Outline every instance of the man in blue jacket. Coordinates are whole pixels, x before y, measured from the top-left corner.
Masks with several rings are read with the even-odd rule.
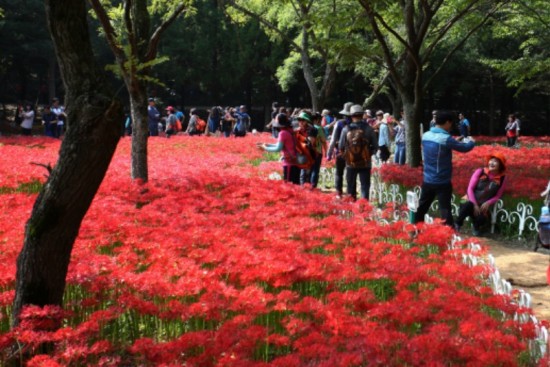
[[[445,225],[453,226],[453,220],[451,204],[452,192],[452,150],[464,153],[470,151],[474,148],[474,141],[470,138],[468,142],[460,142],[454,139],[449,133],[453,126],[452,115],[445,111],[437,111],[435,118],[435,126],[422,135],[423,160],[424,164],[423,180],[417,213],[415,218],[417,222],[422,222],[432,203],[436,196],[439,202],[441,216],[445,221]]]

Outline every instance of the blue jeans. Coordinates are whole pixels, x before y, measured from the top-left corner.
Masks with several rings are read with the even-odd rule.
[[[394,158],[394,163],[396,163],[400,165],[404,165],[406,161],[406,146],[404,142],[396,143],[396,146]]]
[[[220,120],[216,120],[209,118],[208,121],[208,128],[210,133],[214,133],[218,131],[220,128]]]
[[[158,123],[156,122],[150,122],[148,123],[149,131],[149,135],[152,136],[158,136],[159,134]]]
[[[357,176],[359,176],[361,187],[361,197],[368,200],[369,199],[370,183],[370,168],[356,168],[346,167],[346,172],[347,192],[353,199],[357,199],[357,188],[356,186]]]
[[[415,218],[415,223],[424,221],[424,218],[436,196],[438,200],[442,219],[445,219],[445,224],[452,227],[454,223],[451,206],[452,192],[452,183],[438,184],[423,183],[421,189],[421,194],[418,207]]]

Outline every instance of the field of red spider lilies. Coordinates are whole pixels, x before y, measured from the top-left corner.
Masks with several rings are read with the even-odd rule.
[[[130,139],[122,139],[105,179],[83,223],[73,251],[63,309],[28,307],[23,312],[21,326],[9,331],[9,316],[14,293],[15,259],[23,243],[23,230],[46,170],[37,164],[55,164],[60,142],[43,138],[0,138],[0,276],[0,359],[14,358],[14,342],[22,355],[34,353],[27,366],[346,366],[510,366],[535,364],[526,344],[536,334],[532,324],[520,324],[512,318],[515,312],[523,312],[506,296],[494,295],[484,279],[490,270],[484,266],[468,267],[457,260],[465,249],[448,250],[452,230],[438,224],[424,226],[412,242],[408,234],[413,229],[405,222],[384,224],[378,220],[386,215],[364,202],[335,201],[334,196],[268,179],[269,174],[280,171],[278,162],[268,161],[254,145],[268,136],[233,139],[182,136],[151,139],[149,152],[150,182],[144,185],[130,181]],[[61,322],[61,329],[51,328]]]

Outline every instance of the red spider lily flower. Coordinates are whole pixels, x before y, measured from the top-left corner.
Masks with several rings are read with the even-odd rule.
[[[28,330],[0,331],[0,348],[16,341],[27,343],[29,351],[47,341],[52,347],[50,360],[64,365],[257,366],[436,365],[508,365],[528,349],[526,340],[534,335],[534,328],[519,325],[512,316],[521,311],[510,296],[494,295],[483,280],[490,270],[486,265],[470,268],[458,261],[470,251],[464,242],[448,250],[453,232],[439,224],[414,226],[403,222],[380,224],[380,212],[367,201],[335,201],[332,195],[266,179],[273,171],[280,173],[280,162],[256,164],[264,155],[253,145],[267,136],[220,140],[215,138],[175,136],[171,141],[150,139],[150,182],[134,182],[129,178],[131,142],[121,140],[106,177],[82,224],[74,249],[67,279],[65,315],[32,308],[28,309]],[[2,195],[0,215],[0,260],[7,265],[0,277],[0,321],[6,324],[14,292],[15,260],[23,241],[24,224],[31,211],[36,194],[13,191]],[[0,138],[14,144],[3,146],[0,169],[5,187],[16,188],[30,178],[45,182],[38,167],[22,167],[19,174],[9,162],[38,144],[44,144],[43,164],[56,161],[58,146],[39,139]],[[454,171],[468,177],[470,169],[484,162],[481,154],[472,162],[457,158]],[[392,175],[412,181],[421,178],[421,170],[387,167]],[[536,169],[512,162],[510,169],[530,177]],[[418,228],[418,236],[412,240],[407,233]],[[381,216],[390,217],[394,208],[385,209]],[[56,330],[60,319],[66,326]],[[546,162],[537,158],[537,166]]]
[[[27,366],[30,367],[62,367],[63,365],[59,363],[49,356],[45,355],[39,355],[35,356],[27,362]]]

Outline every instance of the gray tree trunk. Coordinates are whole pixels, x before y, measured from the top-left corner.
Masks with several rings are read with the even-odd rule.
[[[131,175],[132,179],[140,179],[147,183],[148,179],[148,144],[149,130],[147,118],[147,97],[144,91],[140,89],[129,89],[130,93],[130,98],[132,121],[133,126],[132,133],[131,162]]]
[[[123,118],[122,107],[106,83],[104,73],[95,62],[88,33],[87,12],[85,0],[45,0],[48,23],[55,47],[66,92],[66,100],[69,126],[60,150],[59,159],[37,199],[25,228],[25,238],[23,247],[17,259],[16,292],[13,307],[12,325],[18,325],[21,308],[27,305],[62,305],[67,272],[73,245],[83,219],[106,173],[120,137],[120,124]]]

